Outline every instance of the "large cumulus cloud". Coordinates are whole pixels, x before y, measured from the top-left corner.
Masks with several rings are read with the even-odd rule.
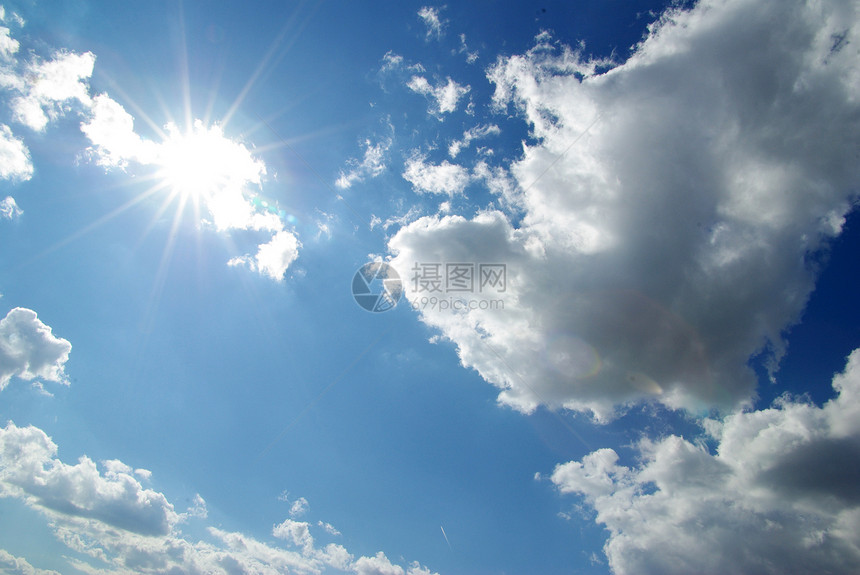
[[[860,349],[850,355],[845,371],[832,380],[837,396],[822,407],[784,397],[768,409],[734,414],[720,421],[708,420],[705,425],[717,446],[712,452],[700,443],[673,435],[656,441],[644,440],[637,447],[639,462],[634,468],[619,464],[619,455],[613,449],[600,449],[578,460],[557,466],[550,478],[561,492],[579,494],[596,513],[596,520],[610,532],[604,548],[613,571],[618,574],[729,573],[855,573],[860,562],[860,422],[857,416],[860,394]]]
[[[504,200],[515,207],[510,213],[486,212],[473,219],[426,217],[403,228],[389,241],[395,267],[406,277],[416,262],[505,262],[509,273],[505,311],[476,309],[455,314],[433,309],[422,310],[422,319],[456,343],[462,362],[501,389],[500,401],[526,412],[541,404],[590,412],[598,418],[610,418],[618,405],[650,399],[693,410],[737,408],[754,396],[755,376],[747,364],[752,355],[765,350],[774,369],[784,352],[784,330],[796,322],[814,286],[815,270],[808,258],[839,233],[856,195],[860,174],[856,153],[860,140],[857,5],[850,2],[718,0],[701,2],[689,11],[672,10],[656,23],[628,61],[603,72],[608,63],[586,59],[543,34],[529,53],[500,59],[487,72],[495,86],[494,105],[518,112],[529,124],[534,138],[510,169],[518,185]],[[412,302],[423,295],[413,290],[406,293]]]

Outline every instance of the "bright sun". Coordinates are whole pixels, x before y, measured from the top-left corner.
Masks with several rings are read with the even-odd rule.
[[[259,184],[265,169],[262,162],[254,158],[249,150],[242,144],[225,137],[220,125],[206,126],[199,119],[185,133],[170,123],[158,157],[160,168],[158,176],[172,193],[195,200],[202,198],[209,199],[228,189],[248,183]]]

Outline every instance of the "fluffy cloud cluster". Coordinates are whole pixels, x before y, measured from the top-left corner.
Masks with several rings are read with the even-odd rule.
[[[117,460],[106,461],[100,467],[84,455],[73,466],[57,458],[58,446],[42,430],[32,426],[20,427],[10,422],[0,430],[0,497],[15,497],[46,516],[57,538],[71,549],[88,557],[88,561],[66,558],[73,567],[87,573],[225,573],[317,574],[331,570],[360,574],[383,573],[430,575],[430,571],[414,562],[407,570],[388,561],[383,552],[371,557],[354,557],[340,544],[317,545],[308,522],[288,519],[272,528],[272,536],[285,541],[290,549],[273,546],[240,533],[208,527],[209,541],[189,541],[177,527],[193,518],[206,519],[206,504],[198,495],[191,509],[179,514],[163,494],[141,484],[141,480],[149,481],[151,474],[146,470],[132,468]],[[17,569],[23,573],[50,573],[33,568],[27,561],[0,549],[0,568]],[[326,535],[339,534],[331,525],[319,522]],[[307,511],[307,501],[301,498],[303,510]]]
[[[54,336],[51,328],[38,319],[36,312],[25,308],[14,308],[0,322],[0,390],[4,389],[13,376],[30,381],[37,379],[67,384],[64,367],[71,350],[70,341]]]
[[[579,494],[596,513],[596,521],[604,525],[610,534],[604,548],[613,572],[618,574],[825,573],[855,573],[860,562],[860,356],[860,350],[853,351],[844,372],[832,380],[838,395],[821,407],[785,398],[769,409],[731,415],[720,421],[707,421],[707,427],[717,444],[714,454],[701,444],[675,436],[640,443],[637,467],[620,466],[618,454],[611,449],[599,449],[580,460],[558,465],[550,478],[561,492]]]
[[[167,535],[180,518],[163,495],[150,489],[144,489],[126,466],[117,461],[109,462],[103,475],[93,461],[84,456],[74,465],[68,465],[56,459],[57,446],[43,431],[34,427],[20,428],[10,422],[0,433],[0,496],[18,498],[51,514],[64,514],[83,520],[91,519],[142,535]]]
[[[535,141],[510,168],[517,186],[506,186],[503,173],[492,181],[518,214],[515,226],[508,215],[490,210],[470,220],[454,216],[422,218],[401,229],[388,243],[401,277],[409,277],[416,262],[506,263],[505,309],[471,309],[457,313],[425,307],[421,318],[457,345],[461,361],[501,389],[499,401],[526,412],[541,404],[590,412],[599,419],[612,417],[618,405],[653,399],[673,407],[734,409],[754,395],[755,378],[746,361],[757,352],[767,350],[774,369],[784,350],[783,331],[797,320],[814,285],[814,269],[804,261],[838,234],[855,197],[860,171],[855,155],[860,142],[857,4],[842,1],[761,3],[751,0],[710,0],[687,10],[672,10],[654,25],[628,61],[600,74],[607,62],[590,60],[542,35],[528,53],[500,59],[489,69],[497,110],[513,109],[529,123]],[[412,302],[428,294],[411,289],[406,293]]]
[[[13,88],[20,93],[11,103],[16,120],[36,131],[43,131],[50,120],[53,120],[69,111],[75,102],[86,108],[91,104],[89,92],[88,80],[92,73],[96,57],[91,53],[78,54],[60,51],[48,62],[33,62],[28,65],[22,76],[13,76]]]

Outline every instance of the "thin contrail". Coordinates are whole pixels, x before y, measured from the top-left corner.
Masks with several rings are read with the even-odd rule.
[[[453,551],[453,549],[443,527],[443,526],[440,525],[440,528],[446,541],[446,542],[451,550]]]

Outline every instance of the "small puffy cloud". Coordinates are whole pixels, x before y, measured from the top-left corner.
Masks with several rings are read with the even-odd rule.
[[[309,504],[306,498],[300,497],[292,503],[289,512],[291,518],[295,519],[305,514],[309,508]]]
[[[286,540],[299,547],[306,547],[313,548],[314,540],[309,531],[309,524],[305,522],[296,521],[292,519],[288,519],[273,527],[273,536]]]
[[[25,308],[14,308],[0,322],[0,390],[4,389],[13,376],[29,381],[40,379],[68,385],[64,369],[72,347],[69,341],[54,336],[51,328],[38,319],[36,312]]]
[[[33,173],[33,166],[31,162],[29,151],[22,141],[14,136],[10,128],[6,125],[0,124],[0,179],[7,179],[15,181],[24,181],[30,179]]]
[[[447,20],[442,19],[440,16],[440,9],[438,8],[425,6],[418,11],[418,15],[425,25],[427,29],[426,34],[426,39],[438,39],[442,37],[444,33],[444,29],[447,24]]]
[[[375,556],[371,557],[364,556],[357,559],[354,566],[356,575],[404,575],[404,571],[402,567],[392,564],[383,552],[379,551]]]
[[[61,575],[57,572],[52,570],[37,569],[26,560],[22,558],[14,556],[5,550],[0,549],[0,572],[4,575]]]
[[[284,277],[287,269],[291,263],[297,259],[301,244],[296,236],[291,231],[283,230],[274,235],[268,243],[258,246],[258,253],[254,256],[247,255],[231,259],[227,264],[231,266],[246,265],[251,269],[269,277],[274,280],[281,281]]]
[[[383,57],[382,64],[380,68],[380,72],[382,73],[399,68],[403,64],[404,58],[400,55],[393,52],[389,50]]]
[[[783,398],[767,409],[733,414],[720,421],[710,421],[708,427],[717,445],[714,451],[678,436],[639,443],[636,467],[620,466],[617,452],[605,448],[556,467],[550,479],[562,493],[579,494],[596,513],[595,521],[605,526],[610,535],[604,547],[612,571],[617,574],[756,573],[855,573],[860,562],[860,421],[857,417],[860,392],[860,349],[850,355],[845,371],[834,378],[833,385],[838,395],[820,408],[810,404]]]
[[[454,159],[464,149],[468,148],[472,141],[500,134],[501,132],[500,128],[494,124],[487,124],[476,126],[464,132],[462,139],[453,141],[449,146],[449,155]]]
[[[367,138],[362,145],[364,152],[361,160],[353,158],[347,161],[347,169],[341,172],[334,185],[343,190],[349,188],[355,183],[379,176],[386,170],[386,155],[394,140],[390,137],[379,140],[375,143]],[[389,123],[389,127],[392,132],[394,127]]]
[[[798,320],[815,282],[815,270],[804,262],[840,233],[843,219],[855,201],[860,169],[854,153],[860,146],[857,50],[832,50],[834,33],[860,45],[858,11],[836,1],[810,5],[799,0],[764,5],[751,0],[727,0],[696,4],[691,10],[674,10],[653,27],[628,61],[598,75],[605,62],[593,61],[542,36],[527,54],[500,58],[488,73],[498,108],[511,108],[529,124],[535,142],[524,143],[522,156],[508,168],[513,181],[485,166],[472,174],[508,198],[513,213],[486,212],[472,219],[427,217],[402,228],[388,243],[401,277],[409,277],[415,262],[506,263],[505,310],[472,309],[459,313],[421,310],[421,318],[456,344],[461,361],[500,389],[499,401],[527,413],[540,405],[590,412],[599,420],[614,417],[618,406],[654,400],[674,408],[732,410],[751,401],[757,383],[748,358],[761,351],[775,370],[784,352],[784,330]],[[419,156],[407,169],[417,190],[437,172]],[[458,189],[437,183],[435,190]]]
[[[407,87],[414,92],[428,97],[431,101],[429,112],[437,116],[441,119],[441,114],[454,112],[460,99],[468,93],[471,89],[469,85],[464,86],[457,83],[449,77],[446,83],[433,86],[429,82],[425,77],[416,75],[407,82]]]
[[[439,164],[431,164],[427,162],[425,156],[413,155],[406,163],[402,177],[412,184],[414,190],[419,193],[442,194],[451,196],[462,193],[471,180],[471,176],[468,170],[462,166],[456,164],[452,164],[446,160]]]
[[[8,196],[1,200],[0,201],[0,218],[3,218],[11,220],[16,218],[24,213],[18,206],[13,197]]]
[[[36,131],[42,131],[49,121],[62,115],[69,110],[72,102],[77,101],[86,108],[91,105],[87,80],[92,74],[96,56],[89,52],[78,54],[62,51],[54,54],[52,59],[46,62],[36,62],[29,64],[25,73],[26,80],[21,80],[17,87],[21,95],[12,99],[11,104],[16,120]]]

